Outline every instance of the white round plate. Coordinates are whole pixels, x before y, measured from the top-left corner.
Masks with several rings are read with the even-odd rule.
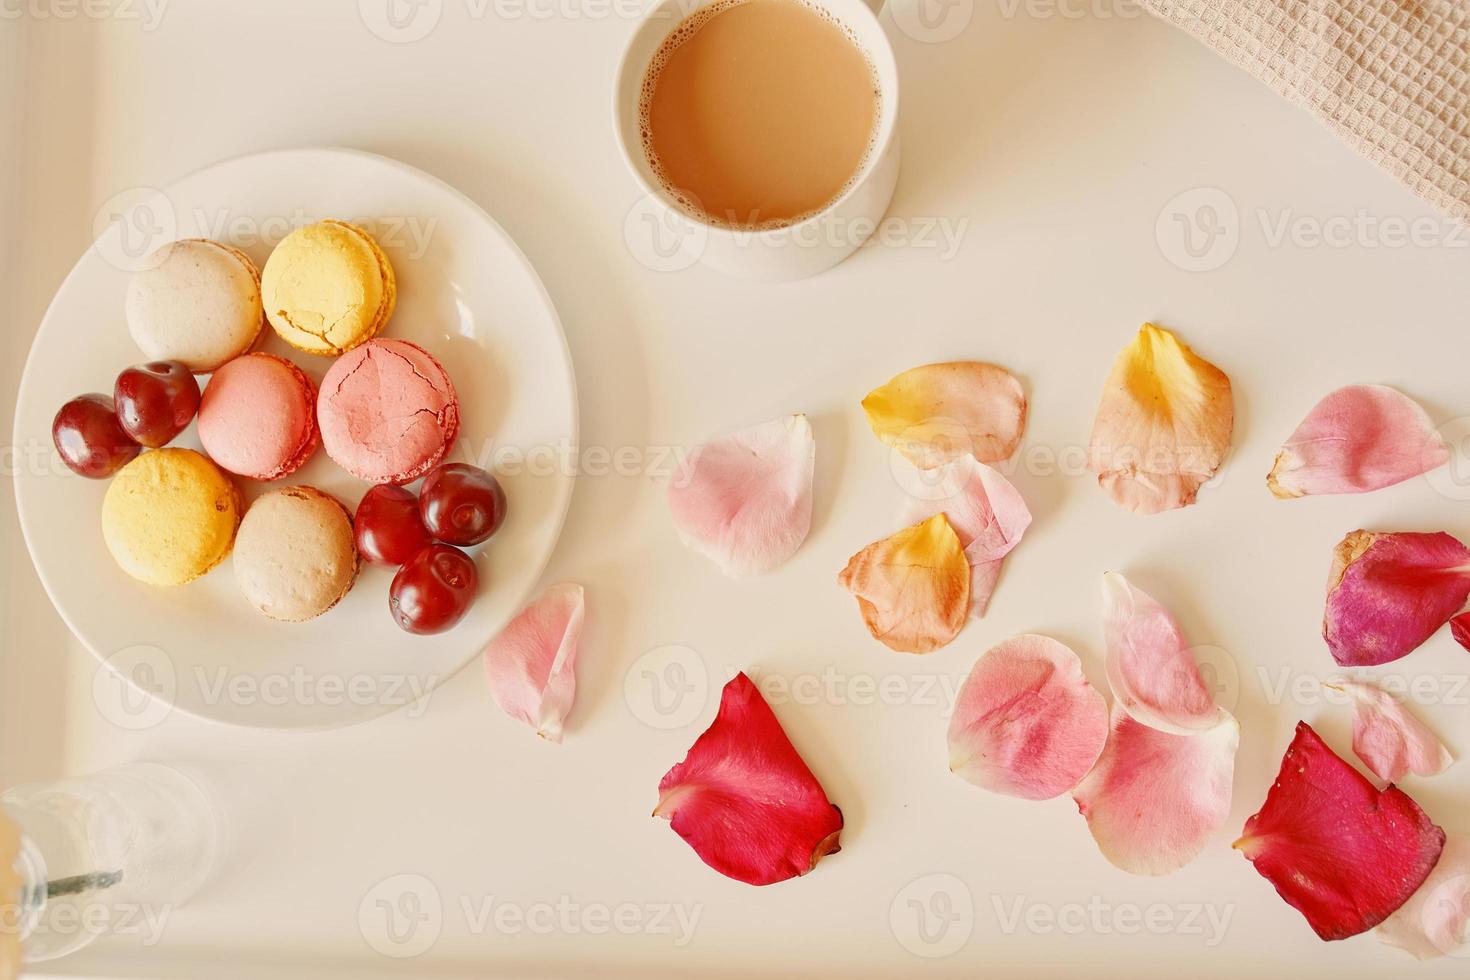
[[[24,372],[16,414],[16,491],[20,520],[35,567],[60,615],[79,639],[114,670],[99,670],[94,689],[99,708],[118,724],[143,727],[175,707],[199,716],[244,725],[278,728],[332,727],[360,721],[411,702],[467,664],[526,602],[557,540],[572,493],[577,431],[576,399],[570,357],[556,312],[533,268],[500,226],[473,202],[438,180],[398,162],[351,150],[310,149],[255,154],[217,164],[161,190],[134,193],[99,218],[108,224],[65,280],[40,327]],[[146,360],[131,340],[123,313],[128,276],[154,248],[172,239],[200,237],[230,242],[262,265],[274,244],[296,226],[331,217],[355,221],[375,234],[397,271],[398,307],[382,335],[416,341],[445,365],[461,396],[461,432],[450,458],[493,467],[510,500],[507,523],[478,553],[480,596],[459,626],[438,636],[412,636],[398,630],[387,609],[391,570],[364,566],[355,586],[338,606],[307,624],[281,624],[262,617],[239,594],[229,560],[199,580],[176,588],[153,588],[129,578],[112,560],[101,537],[100,510],[108,481],[84,479],[64,468],[51,445],[50,422],[63,401],[87,391],[109,392],[120,369]],[[310,483],[354,507],[367,487],[319,452],[306,467],[275,485],[239,479],[247,504],[267,486]],[[266,329],[263,349],[287,356],[318,382],[332,360],[292,350]],[[193,426],[172,444],[199,447]]]

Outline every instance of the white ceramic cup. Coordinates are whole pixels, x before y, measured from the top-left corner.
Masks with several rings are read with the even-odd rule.
[[[772,281],[799,279],[827,270],[854,252],[877,228],[891,201],[898,176],[900,155],[896,124],[899,100],[897,72],[892,48],[875,14],[863,0],[806,0],[830,13],[850,31],[869,58],[877,74],[881,99],[874,146],[851,187],[822,211],[798,223],[778,229],[755,231],[728,228],[699,220],[680,208],[661,186],[647,160],[641,142],[639,110],[642,86],[650,61],[663,41],[684,19],[716,0],[658,0],[638,25],[626,47],[618,68],[614,92],[614,124],[623,157],[644,194],[625,219],[624,236],[630,249],[641,263],[660,271],[677,271],[698,262],[738,278]]]

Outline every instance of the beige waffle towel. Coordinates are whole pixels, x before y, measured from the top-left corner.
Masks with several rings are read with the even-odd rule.
[[[1139,0],[1144,9],[1179,26],[1314,115],[1340,137],[1436,207],[1462,223],[1470,226],[1470,0]]]

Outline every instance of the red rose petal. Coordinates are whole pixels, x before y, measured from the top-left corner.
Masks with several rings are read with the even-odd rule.
[[[1349,533],[1334,549],[1322,632],[1337,664],[1344,666],[1374,666],[1392,662],[1415,650],[1463,608],[1470,593],[1470,550],[1448,533],[1374,532],[1360,530]]]
[[[1365,932],[1387,919],[1423,885],[1438,861],[1447,838],[1409,796],[1392,786],[1380,792],[1356,769],[1336,755],[1305,722],[1300,722],[1262,809],[1247,821],[1243,837],[1234,844],[1290,905],[1300,910],[1322,940],[1338,940]]]
[[[694,743],[684,761],[674,766],[660,781],[660,801],[653,815],[665,817],[706,864],[728,877],[754,885],[768,885],[810,872],[821,858],[838,850],[843,819],[787,737],[770,708],[753,683],[741,672],[725,686],[715,723]]]

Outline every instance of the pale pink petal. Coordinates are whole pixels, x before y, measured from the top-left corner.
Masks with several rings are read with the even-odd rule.
[[[1086,680],[1076,653],[1057,641],[1040,635],[1020,635],[993,647],[976,663],[961,688],[948,732],[951,770],[975,785],[999,793],[1032,800],[1050,799],[1071,790],[1093,766],[1103,749],[1110,728],[1105,700]]]
[[[584,618],[584,591],[580,585],[567,583],[555,585],[513,619],[485,650],[484,659],[488,683],[495,700],[506,713],[535,728],[538,734],[552,742],[561,742],[564,719],[573,706],[575,691],[575,664]]]
[[[904,521],[910,525],[943,512],[958,536],[971,567],[970,616],[977,618],[983,615],[998,578],[1003,559],[1017,544],[1033,519],[1024,500],[1012,484],[993,468],[966,454],[939,469],[928,471],[929,478],[909,494]]]
[[[781,565],[796,552],[808,534],[811,525],[815,448],[813,431],[805,415],[797,414],[740,431],[694,449],[686,470],[671,480],[667,495],[680,540],[717,563],[729,575],[759,575]]]
[[[1424,883],[1399,909],[1377,927],[1377,936],[1385,944],[1407,951],[1422,960],[1438,958],[1463,949],[1470,941],[1470,836],[1448,834],[1445,845],[1438,862]]]
[[[1445,532],[1373,532],[1358,530],[1349,533],[1334,549],[1323,621],[1323,635],[1337,664],[1348,667],[1383,665],[1408,655],[1460,612],[1470,594],[1470,549]]]
[[[1422,776],[1432,776],[1443,772],[1454,760],[1447,748],[1431,730],[1409,712],[1401,701],[1375,685],[1350,679],[1338,679],[1327,686],[1343,691],[1354,699],[1353,747],[1356,754],[1379,778],[1391,783],[1398,783],[1407,772]]]
[[[1379,385],[1354,385],[1335,390],[1317,404],[1288,439],[1278,455],[1266,482],[1273,495],[1284,499],[1316,494],[1360,493],[1391,486],[1445,464],[1449,458],[1449,449],[1424,410],[1415,402],[1394,389]]]
[[[1111,712],[1112,727],[1106,746],[1096,766],[1072,793],[1103,855],[1114,865],[1133,874],[1163,876],[1192,862],[1228,817],[1232,792],[1235,757],[1239,742],[1239,726],[1233,717],[1222,711],[1222,721],[1214,728],[1190,736],[1161,732],[1138,721],[1116,703]]]
[[[1119,574],[1109,572],[1103,576],[1103,618],[1108,682],[1115,698],[1136,720],[1166,733],[1189,734],[1214,728],[1222,722],[1222,715],[1177,624],[1166,609]]]

